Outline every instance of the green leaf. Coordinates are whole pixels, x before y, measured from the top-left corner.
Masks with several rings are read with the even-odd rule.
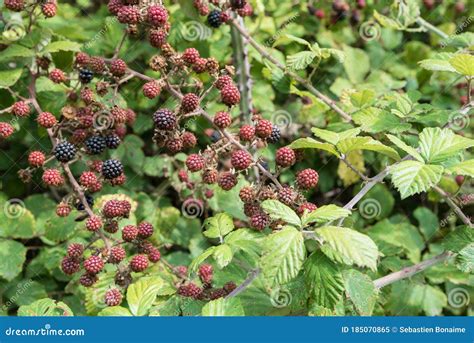
[[[423,207],[419,207],[412,213],[417,220],[419,224],[420,230],[424,236],[427,241],[431,239],[439,228],[440,227],[438,218],[435,213],[433,213],[430,209]]]
[[[29,210],[25,208],[23,203],[18,203],[12,200],[5,202],[0,201],[0,237],[11,238],[30,238],[34,237],[36,233],[35,230],[36,222],[34,216]]]
[[[354,269],[349,270],[346,270],[342,273],[344,281],[346,293],[351,300],[359,314],[365,316],[371,316],[377,300],[377,293],[373,281],[366,275]]]
[[[433,71],[441,71],[456,72],[456,69],[450,64],[449,60],[453,57],[453,53],[442,53],[434,55],[433,58],[427,59],[422,60],[418,62],[421,68],[422,68]]]
[[[460,270],[466,273],[474,273],[474,243],[472,243],[467,246],[461,250],[456,258],[456,267]]]
[[[11,240],[4,240],[0,242],[0,276],[8,281],[12,280],[22,271],[24,262],[25,262],[27,249],[21,243]]]
[[[431,316],[437,316],[441,315],[443,307],[447,306],[447,299],[446,294],[437,288],[430,285],[414,285],[409,295],[408,302],[413,304],[418,307],[422,308],[426,315]]]
[[[209,302],[203,307],[202,312],[202,316],[245,316],[244,310],[241,303],[239,299],[235,297],[231,298],[221,298]]]
[[[18,44],[11,44],[7,49],[3,50],[1,55],[0,56],[0,62],[2,62],[10,60],[15,57],[30,57],[34,56],[34,51],[23,46]]]
[[[56,242],[64,241],[70,238],[74,234],[76,227],[76,223],[73,215],[64,218],[56,216],[52,216],[48,219],[44,225],[45,231],[45,237],[49,240]]]
[[[329,259],[320,251],[316,251],[310,255],[304,264],[304,272],[305,282],[311,298],[316,304],[332,310],[342,298],[344,290],[343,278],[339,267]]]
[[[464,150],[474,146],[474,140],[463,137],[459,135],[455,135],[452,130],[448,129],[432,128],[425,128],[420,135],[420,148],[421,154],[428,163],[434,163],[436,164],[442,162],[456,154],[462,150]]]
[[[469,54],[456,54],[454,57],[449,60],[449,62],[454,69],[459,73],[465,76],[470,76],[470,77],[474,76],[474,56],[473,56]]]
[[[467,226],[460,226],[455,229],[455,231],[451,232],[443,239],[442,244],[445,249],[456,253],[460,252],[463,248],[470,244],[474,242],[474,233],[472,229]]]
[[[344,218],[350,215],[351,211],[340,207],[336,205],[331,204],[329,205],[324,205],[309,213],[307,211],[302,218],[303,226],[307,226],[308,224],[316,222],[316,223],[320,223],[332,221],[340,218]]]
[[[356,137],[354,138],[349,138],[341,140],[336,146],[339,151],[343,154],[346,154],[352,151],[361,150],[366,150],[378,152],[383,154],[397,161],[400,160],[400,156],[398,154],[393,148],[386,146],[370,137]]]
[[[193,260],[190,266],[190,270],[193,271],[197,270],[197,269],[201,263],[202,264],[207,258],[213,254],[216,248],[217,247],[213,246],[204,251],[204,252]]]
[[[301,227],[301,221],[299,217],[291,208],[277,200],[265,200],[261,205],[262,208],[271,218],[276,220],[281,219],[287,223],[298,228]]]
[[[464,161],[457,164],[453,166],[448,167],[446,170],[451,173],[457,175],[462,175],[467,176],[474,177],[474,159]]]
[[[121,316],[119,317],[126,316],[132,316],[132,315],[128,309],[120,306],[115,306],[111,307],[107,307],[100,311],[97,315],[100,316]]]
[[[418,161],[404,161],[390,167],[389,171],[391,175],[392,182],[401,194],[401,198],[404,199],[410,196],[418,193],[425,192],[435,185],[439,183],[444,169],[442,166],[425,164]]]
[[[369,57],[365,51],[361,49],[353,48],[348,46],[344,46],[343,49],[345,55],[345,59],[343,65],[346,73],[350,81],[355,84],[362,83],[366,75],[370,70],[370,61]]]
[[[310,65],[316,56],[316,54],[312,51],[302,51],[287,57],[287,65],[290,69],[295,70],[301,70],[305,69],[308,65]]]
[[[219,213],[205,220],[204,224],[205,230],[203,234],[209,238],[222,238],[229,233],[234,229],[234,224],[231,216],[226,213]]]
[[[143,316],[147,315],[152,305],[155,300],[159,290],[163,285],[163,280],[159,278],[154,277],[152,278],[143,278],[134,283],[130,285],[127,291],[127,300],[131,313],[136,316]]]
[[[228,234],[225,238],[225,243],[231,247],[235,251],[242,250],[253,256],[257,256],[260,252],[262,243],[265,236],[261,233],[254,230],[248,229],[239,229]]]
[[[14,69],[10,70],[0,71],[0,89],[3,88],[7,88],[12,86],[18,81],[22,74],[23,70],[22,68],[17,68],[19,69]]]
[[[56,42],[52,42],[46,46],[42,52],[45,53],[53,53],[61,51],[80,51],[81,47],[81,44],[71,41],[54,41]]]
[[[225,244],[223,244],[216,247],[215,248],[213,253],[213,257],[216,261],[216,262],[221,269],[227,266],[231,261],[233,257],[233,254],[231,249],[229,245]]]
[[[424,162],[423,158],[418,152],[415,148],[411,147],[398,138],[392,135],[388,134],[387,133],[387,138],[399,148],[404,151],[409,155],[413,157],[420,162]]]
[[[375,271],[377,268],[377,260],[379,256],[378,248],[370,237],[349,228],[332,226],[328,226],[319,228],[314,232],[323,239],[322,251],[330,258],[338,262],[350,265],[356,264],[358,266],[363,267],[367,267]]]
[[[332,144],[320,142],[314,139],[310,138],[301,138],[291,142],[293,143],[288,146],[294,149],[303,149],[307,148],[324,150],[338,157],[340,156],[338,152],[337,152]]]
[[[340,138],[339,134],[336,132],[313,127],[311,130],[314,134],[317,137],[333,145],[335,145],[339,142]],[[354,131],[355,135],[356,136],[359,132],[360,134],[360,129],[359,131]]]
[[[378,108],[372,107],[368,107],[354,113],[352,117],[355,123],[361,126],[362,130],[366,132],[373,133],[377,133],[390,130],[392,132],[402,132],[408,130],[411,126],[411,124],[402,122],[398,117],[387,111]]]
[[[54,299],[44,298],[36,301],[30,305],[22,306],[18,309],[18,316],[39,316],[43,317],[50,316],[73,316],[73,312],[65,303],[53,300]]]
[[[6,304],[7,308],[10,302],[19,306],[28,305],[34,302],[34,301],[48,297],[45,287],[42,283],[35,281],[31,279],[24,279],[18,282],[14,282],[14,281],[10,283],[11,287],[8,288],[3,294],[6,299],[9,299],[8,303]]]
[[[291,227],[286,227],[281,230],[273,233],[266,238],[263,245],[263,251],[260,263],[265,280],[269,287],[277,286],[287,283],[297,275],[301,268],[305,257],[306,251],[303,237],[301,232]]]
[[[350,94],[351,104],[360,109],[371,105],[375,99],[375,91],[374,91],[370,89],[366,89],[361,91]]]

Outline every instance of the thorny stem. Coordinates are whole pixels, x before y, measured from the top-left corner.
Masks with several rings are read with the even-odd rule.
[[[229,294],[225,297],[228,299],[236,296],[246,289],[260,274],[261,272],[262,271],[258,268],[249,272],[248,276],[244,282],[235,289]]]
[[[416,20],[417,23],[424,28],[436,34],[443,39],[448,39],[449,37],[449,35],[448,35],[439,29],[422,18],[420,17],[419,16]]]
[[[443,197],[444,197],[447,203],[458,216],[462,221],[464,224],[472,228],[474,227],[469,217],[464,214],[460,207],[456,205],[456,204],[452,199],[450,195],[438,186],[433,186],[433,189],[439,194]]]
[[[363,181],[368,182],[370,179],[366,176],[351,163],[349,162],[345,156],[342,156],[341,159],[342,162],[360,177]]]

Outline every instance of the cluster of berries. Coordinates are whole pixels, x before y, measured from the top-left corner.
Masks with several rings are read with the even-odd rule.
[[[57,12],[57,4],[56,0],[47,0],[45,1],[37,1],[40,3],[40,7],[41,11],[45,18],[51,18],[55,16]],[[4,4],[6,8],[12,11],[19,12],[25,10],[28,2],[24,0],[4,0]]]
[[[231,19],[231,15],[230,11],[233,11],[242,17],[251,16],[253,13],[253,9],[247,0],[232,0],[224,2],[215,1],[209,0],[194,0],[193,4],[196,9],[201,16],[207,16],[207,22],[211,27],[216,28],[220,27],[222,24],[226,23]]]
[[[351,23],[355,25],[362,21],[362,15],[361,11],[366,7],[366,0],[355,0],[355,5],[352,9],[347,1],[343,0],[334,0],[331,5],[330,12],[330,23],[334,24],[345,19],[349,17]],[[319,20],[323,20],[326,16],[326,12],[324,8],[317,8],[311,5],[308,5],[308,10],[311,15],[315,16]]]
[[[236,284],[231,281],[226,283],[223,287],[219,288],[213,287],[213,267],[209,264],[202,264],[199,268],[198,273],[200,284],[192,281],[184,281],[178,288],[178,294],[184,297],[188,297],[199,300],[213,300],[227,296],[234,290],[236,289]],[[179,266],[175,268],[180,275],[181,273],[184,278],[187,273],[187,268],[184,266]]]

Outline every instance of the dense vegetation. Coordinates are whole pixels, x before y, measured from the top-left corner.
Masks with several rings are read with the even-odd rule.
[[[452,0],[263,1],[259,0],[114,0],[108,1],[0,0],[2,33],[0,40],[0,289],[3,315],[112,315],[116,316],[275,315],[471,315],[474,286],[474,234],[471,220],[474,167],[471,116],[473,112],[474,45],[472,1]]]

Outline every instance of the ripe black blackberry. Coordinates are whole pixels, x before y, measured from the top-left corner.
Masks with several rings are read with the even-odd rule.
[[[66,141],[65,141],[58,144],[57,145],[54,150],[54,154],[57,160],[61,162],[66,163],[72,160],[75,156],[77,151],[76,147],[72,144]]]
[[[167,109],[160,109],[154,113],[153,118],[155,125],[158,129],[165,130],[169,131],[174,129],[177,123],[177,119],[175,114],[171,110]]]
[[[119,136],[115,134],[111,134],[113,135],[106,136],[105,141],[107,148],[112,149],[117,149],[121,143],[121,140]]]
[[[91,70],[84,68],[79,71],[79,79],[81,82],[86,84],[91,82],[94,76],[93,72]]]
[[[216,28],[220,27],[221,23],[222,25],[221,15],[221,11],[217,10],[212,10],[209,14],[207,20],[208,23],[211,27]]]
[[[97,155],[103,152],[107,146],[105,137],[99,136],[92,136],[85,141],[85,144],[87,152],[92,155]]]
[[[278,143],[281,137],[281,131],[279,127],[273,124],[271,136],[267,138],[267,142],[273,144]]]
[[[85,194],[85,197],[87,202],[90,207],[93,207],[94,203],[94,200],[92,196],[88,194]],[[75,206],[77,210],[81,211],[85,210],[85,208],[81,201],[78,199],[77,198]]]
[[[105,179],[113,179],[119,176],[123,173],[123,166],[121,162],[117,160],[113,159],[109,159],[109,160],[104,161],[101,172]]]

